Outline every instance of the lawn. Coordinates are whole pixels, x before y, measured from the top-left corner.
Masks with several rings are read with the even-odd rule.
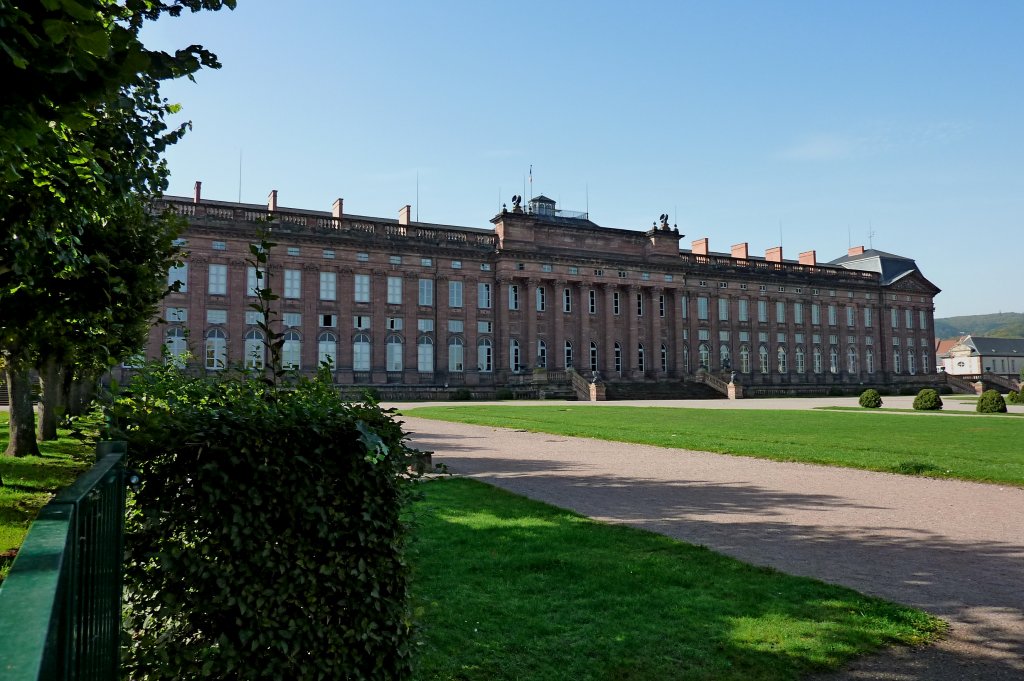
[[[856,656],[889,644],[918,644],[936,637],[944,625],[925,613],[864,596],[848,589],[745,564],[702,548],[631,528],[601,524],[571,512],[517,496],[469,479],[444,479],[425,484],[426,499],[418,504],[416,537],[411,547],[412,590],[422,642],[416,679],[500,680],[505,679],[675,679],[740,680],[796,679],[810,672],[837,668]]]
[[[38,513],[39,509],[49,501],[54,492],[71,484],[94,460],[93,448],[68,436],[66,431],[61,431],[62,437],[57,441],[41,443],[41,456],[16,458],[0,455],[0,474],[5,484],[0,487],[0,556],[21,545],[30,524]],[[6,448],[9,437],[8,412],[0,412],[0,453]],[[0,580],[6,576],[13,559],[9,557],[0,557]]]
[[[660,446],[881,471],[956,478],[1024,486],[1024,420],[1003,415],[965,415],[956,419],[920,415],[798,410],[725,410],[597,406],[583,404],[522,406],[505,404],[497,406],[422,407],[404,411],[410,416]]]

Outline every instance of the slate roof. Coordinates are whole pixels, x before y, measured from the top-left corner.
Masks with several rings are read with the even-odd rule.
[[[1024,339],[1004,338],[973,336],[969,336],[964,339],[964,343],[974,348],[977,353],[982,356],[1007,356],[1018,355],[1024,357]]]
[[[847,255],[832,261],[828,264],[841,266],[845,268],[876,272],[881,275],[881,285],[888,285],[915,271],[920,272],[914,260],[909,258],[874,249],[867,249],[861,254],[852,256]]]

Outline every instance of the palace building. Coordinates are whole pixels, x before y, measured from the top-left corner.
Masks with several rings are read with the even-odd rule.
[[[189,224],[182,236],[185,263],[168,274],[181,288],[165,299],[164,321],[152,328],[147,356],[187,357],[196,371],[218,372],[236,364],[260,368],[269,358],[254,303],[254,288],[269,286],[277,296],[274,318],[284,336],[282,362],[307,374],[329,361],[338,385],[389,387],[427,396],[462,386],[485,395],[503,387],[532,385],[537,377],[581,376],[594,383],[647,385],[731,380],[749,394],[829,390],[831,386],[918,383],[934,372],[933,298],[940,290],[923,276],[912,259],[858,246],[831,262],[819,262],[813,249],[787,260],[778,246],[758,257],[742,242],[721,253],[712,250],[707,237],[680,248],[682,236],[665,215],[647,231],[601,227],[583,213],[560,210],[552,200],[539,195],[523,206],[519,197],[484,227],[465,227],[414,222],[408,204],[392,219],[344,214],[342,198],[328,212],[279,207],[275,190],[264,205],[205,200],[197,181],[194,197],[163,197],[155,207],[181,213]],[[249,247],[258,243],[261,229],[269,229],[268,278],[258,282]]]

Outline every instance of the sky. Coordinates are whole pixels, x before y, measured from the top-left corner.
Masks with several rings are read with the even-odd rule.
[[[914,258],[925,277],[939,287],[935,317],[1024,311],[1019,284],[1024,230],[1024,1],[692,2],[497,2],[459,1],[239,0],[237,9],[160,19],[143,32],[148,47],[171,50],[197,42],[216,53],[224,67],[163,86],[164,95],[184,108],[174,121],[191,120],[193,128],[167,155],[171,176],[168,194],[190,196],[198,179],[207,199],[264,203],[275,188],[282,206],[326,211],[341,196],[348,214],[395,218],[406,203],[419,221],[483,227],[514,194],[550,196],[562,209],[584,211],[601,226],[646,230],[665,212],[684,235],[681,246],[706,236],[714,253],[746,241],[754,255],[781,244],[787,260],[811,249],[825,263],[860,245]]]

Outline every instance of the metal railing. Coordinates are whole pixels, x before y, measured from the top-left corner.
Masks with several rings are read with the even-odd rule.
[[[104,442],[97,445],[97,463],[45,506],[31,527],[5,581],[0,586],[0,677],[6,681],[23,681],[45,679],[118,679],[121,628],[121,601],[123,582],[123,544],[126,490],[126,475],[123,460],[127,448],[124,442]]]

